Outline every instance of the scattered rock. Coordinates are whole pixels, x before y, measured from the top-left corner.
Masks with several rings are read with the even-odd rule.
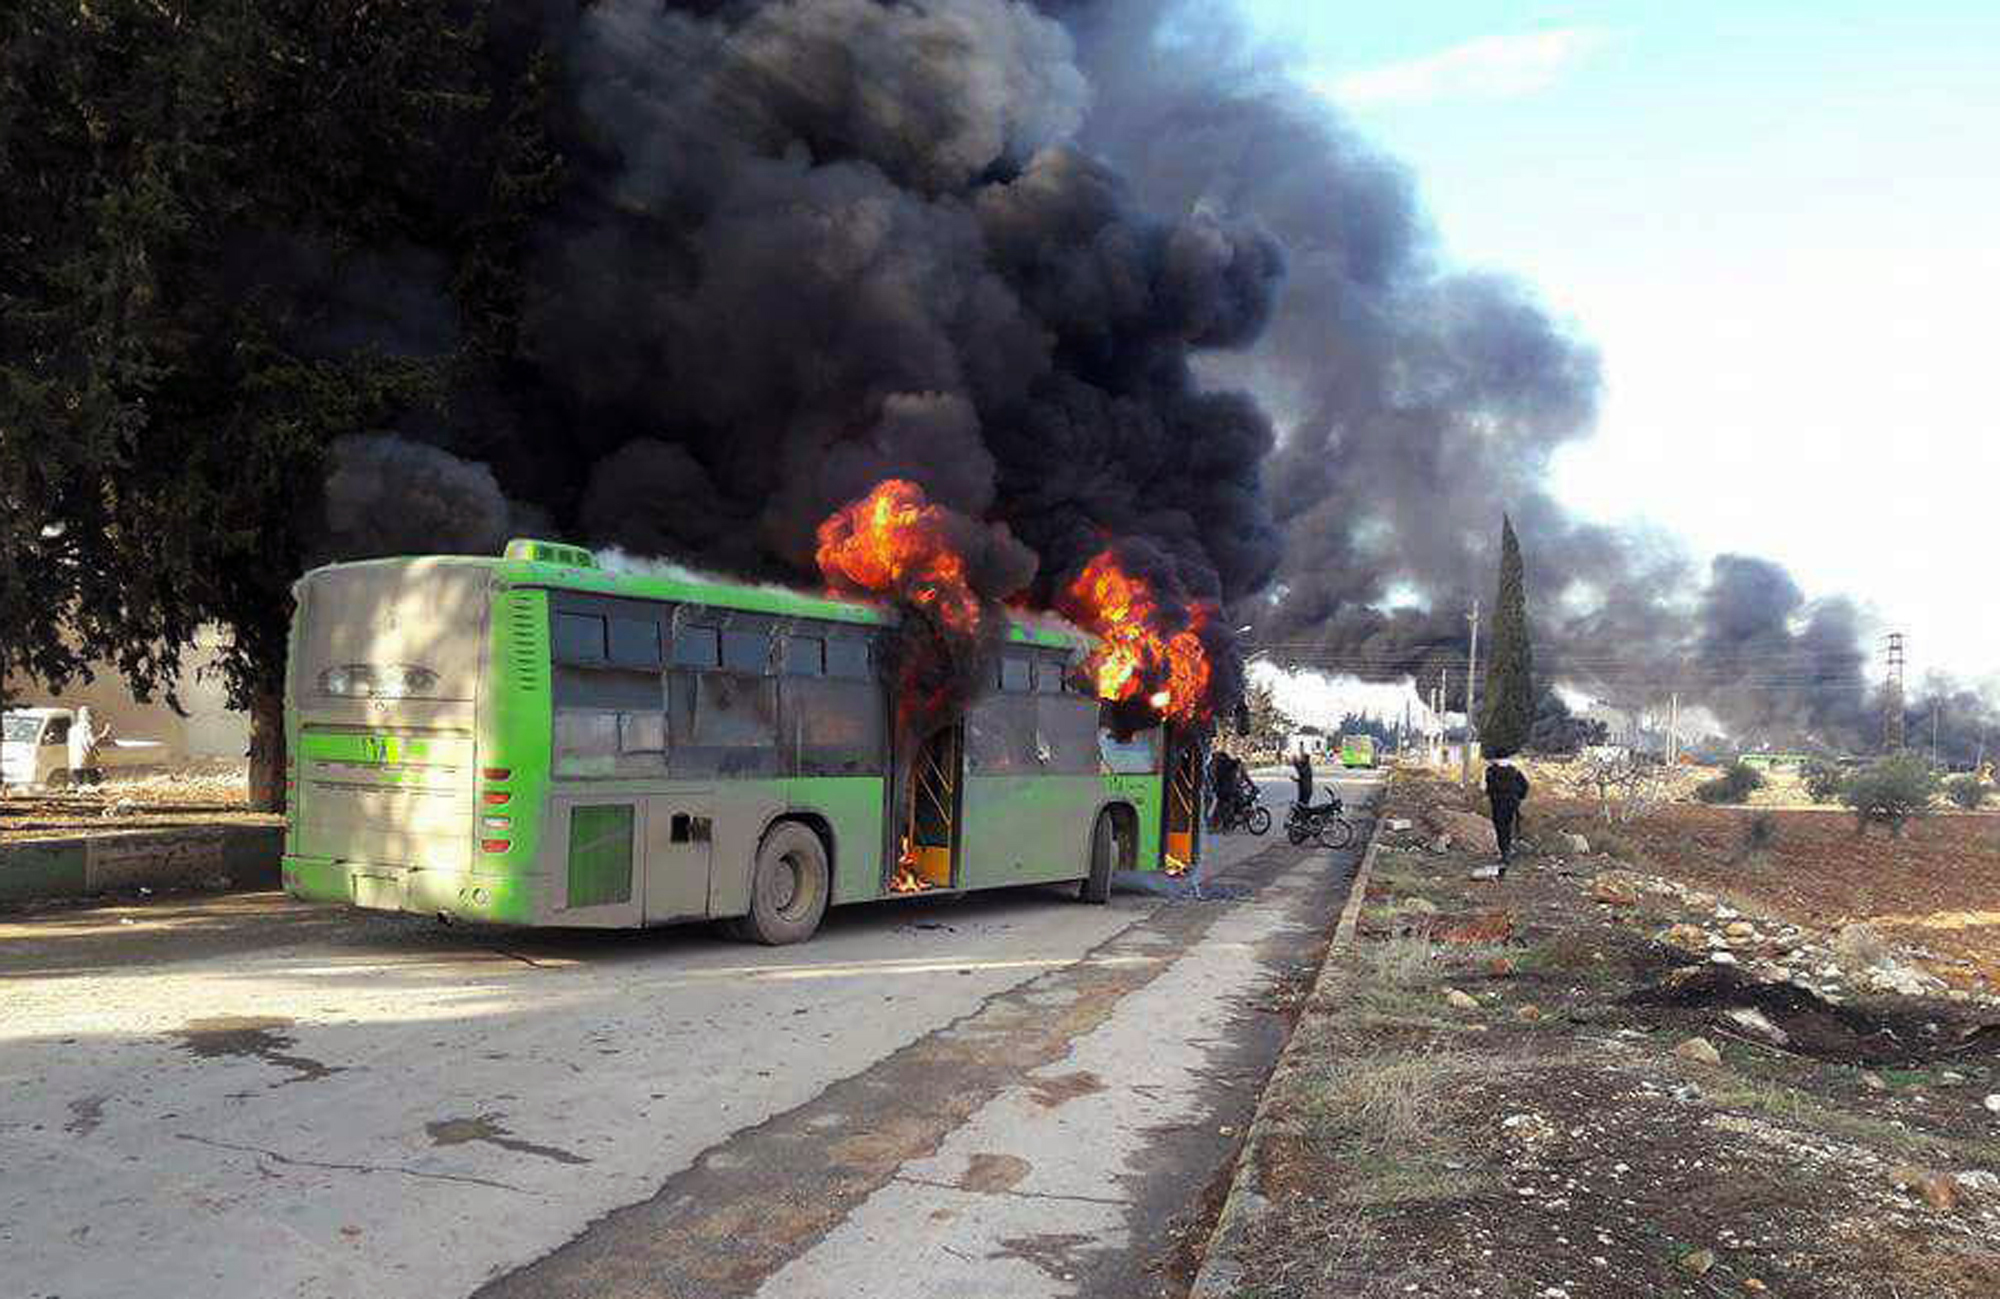
[[[1462,991],[1455,989],[1447,989],[1445,995],[1446,1003],[1457,1010],[1479,1010],[1479,1003],[1477,999]]]
[[[1762,1012],[1755,1008],[1739,1008],[1726,1011],[1726,1018],[1746,1033],[1771,1045],[1781,1047],[1789,1042],[1789,1035],[1765,1016]]]
[[[1861,1082],[1867,1089],[1880,1092],[1888,1090],[1888,1083],[1878,1075],[1871,1071],[1863,1071],[1860,1076]]]
[[[1593,900],[1604,905],[1619,907],[1637,906],[1640,900],[1637,890],[1622,878],[1601,876],[1592,882],[1590,895]]]
[[[1442,855],[1450,852],[1453,846],[1453,838],[1448,834],[1439,834],[1432,839],[1429,845],[1429,851],[1435,854]]]
[[[1490,820],[1471,813],[1449,809],[1440,809],[1431,813],[1431,818],[1440,834],[1448,837],[1456,844],[1470,851],[1498,854],[1498,846]]]
[[[1966,1170],[1953,1175],[1960,1190],[1982,1196],[2000,1196],[2000,1176],[1984,1170]]]
[[[1930,1207],[1940,1212],[1950,1212],[1956,1207],[1958,1199],[1958,1186],[1953,1176],[1911,1165],[1902,1165],[1892,1170],[1891,1181],[1899,1190],[1918,1193]]]
[[[1570,833],[1565,833],[1557,835],[1557,841],[1567,853],[1577,856],[1587,856],[1590,852],[1590,845],[1586,837],[1580,834]]]
[[[1516,967],[1513,959],[1503,956],[1493,958],[1486,967],[1489,975],[1498,978],[1510,977],[1515,973]]]
[[[1497,911],[1464,916],[1444,917],[1433,929],[1432,936],[1434,942],[1456,945],[1469,945],[1503,943],[1511,939],[1514,924],[1511,912]]]
[[[1412,829],[1412,822],[1406,819],[1393,818],[1386,821],[1384,827],[1387,832],[1394,833],[1403,833]]]
[[[1756,931],[1754,926],[1747,921],[1731,921],[1725,928],[1725,934],[1728,938],[1743,940],[1751,939],[1756,937]]]
[[[1690,1103],[1701,1100],[1703,1093],[1697,1085],[1691,1083],[1674,1086],[1670,1094],[1674,1100],[1686,1103]]]
[[[1716,965],[1733,966],[1738,963],[1735,955],[1727,951],[1715,951],[1710,954],[1710,962]]]
[[[1693,954],[1705,953],[1708,949],[1708,936],[1706,931],[1695,925],[1682,923],[1673,925],[1661,935],[1660,941]]]
[[[1438,910],[1436,904],[1425,898],[1419,897],[1410,897],[1402,900],[1397,904],[1395,910],[1399,912],[1432,915],[1437,914]]]
[[[1983,1101],[1984,1108],[1993,1113],[2000,1114],[2000,1093],[1986,1095]]]
[[[1746,1278],[1743,1283],[1744,1289],[1753,1293],[1762,1293],[1768,1290],[1767,1285],[1758,1278]]]
[[[1716,1263],[1716,1257],[1712,1250],[1701,1249],[1690,1252],[1679,1259],[1678,1266],[1684,1271],[1694,1276],[1703,1276],[1713,1269]]]
[[[1722,1065],[1722,1059],[1716,1047],[1704,1038],[1696,1037],[1682,1042],[1673,1050],[1676,1056],[1702,1064],[1714,1067]]]
[[[1543,1018],[1543,1013],[1538,1006],[1531,1004],[1520,1006],[1516,1013],[1516,1019],[1525,1022],[1536,1022]]]

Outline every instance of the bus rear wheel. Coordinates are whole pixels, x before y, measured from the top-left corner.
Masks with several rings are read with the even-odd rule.
[[[1118,859],[1117,829],[1108,810],[1098,817],[1092,833],[1090,851],[1090,873],[1080,885],[1078,896],[1080,901],[1096,905],[1108,904],[1111,885],[1111,876]]]
[[[735,922],[735,932],[739,938],[768,945],[786,945],[805,941],[817,930],[825,912],[830,895],[830,869],[825,847],[817,834],[802,824],[790,822],[773,827],[760,845],[750,881],[750,911]]]

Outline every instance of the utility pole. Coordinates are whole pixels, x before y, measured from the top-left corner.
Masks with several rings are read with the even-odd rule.
[[[1940,701],[1935,696],[1933,702],[1931,749],[1931,764],[1934,769],[1938,766],[1939,758],[1939,737]]]
[[[1678,764],[1680,755],[1679,736],[1680,695],[1678,691],[1671,693],[1668,750],[1668,761],[1670,765]]]
[[[1462,748],[1461,785],[1470,784],[1472,765],[1472,751],[1475,732],[1475,694],[1477,678],[1480,603],[1476,598],[1468,616],[1471,632],[1467,685],[1465,738]]]
[[[1884,748],[1889,755],[1900,752],[1905,748],[1904,686],[1905,652],[1904,633],[1896,632],[1887,637],[1887,676],[1885,687]]]

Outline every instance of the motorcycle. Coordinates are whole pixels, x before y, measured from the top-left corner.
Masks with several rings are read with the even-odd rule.
[[[1211,827],[1217,833],[1228,833],[1242,830],[1260,836],[1268,832],[1272,825],[1272,815],[1269,809],[1261,805],[1261,792],[1254,783],[1246,780],[1235,801],[1226,808],[1218,808],[1211,818]]]
[[[1350,845],[1355,835],[1354,826],[1342,816],[1344,806],[1338,795],[1332,795],[1326,803],[1309,806],[1293,803],[1286,824],[1287,839],[1295,846],[1301,846],[1312,839],[1322,847],[1338,850]]]

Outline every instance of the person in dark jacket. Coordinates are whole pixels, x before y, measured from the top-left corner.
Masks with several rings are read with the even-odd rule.
[[[1502,868],[1511,861],[1511,849],[1521,804],[1528,796],[1530,787],[1525,775],[1505,761],[1503,756],[1487,765],[1485,782]]]
[[[1313,787],[1313,770],[1309,753],[1302,745],[1297,751],[1293,760],[1293,765],[1297,789],[1296,802],[1302,807],[1309,806]]]
[[[1210,780],[1214,804],[1210,825],[1219,828],[1229,825],[1241,802],[1243,781],[1242,763],[1229,753],[1218,749],[1212,756],[1210,767]]]

